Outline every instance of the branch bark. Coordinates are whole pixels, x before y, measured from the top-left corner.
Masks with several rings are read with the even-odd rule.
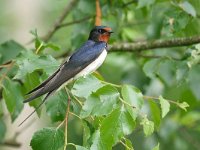
[[[43,39],[46,43],[53,35],[62,23],[69,13],[74,7],[78,1],[79,0],[71,0],[67,3],[69,4],[65,7],[63,12],[60,17],[56,20],[54,24],[49,31],[43,38]]]
[[[99,0],[96,0],[96,15],[95,24],[96,26],[100,26],[101,24],[101,15],[102,17],[101,13],[101,9],[100,5]]]
[[[191,37],[175,38],[171,39],[161,40],[147,41],[131,43],[117,43],[109,46],[109,51],[112,52],[135,52],[147,50],[159,48],[165,48],[176,47],[187,46],[195,44],[200,43],[200,36],[193,36]]]
[[[0,144],[0,145],[5,146],[13,147],[18,148],[21,146],[21,143],[18,143],[14,141],[13,142],[11,141],[5,141],[1,143]]]

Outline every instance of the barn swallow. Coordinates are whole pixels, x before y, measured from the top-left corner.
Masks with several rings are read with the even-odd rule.
[[[45,101],[53,92],[57,90],[62,86],[79,77],[84,76],[93,72],[99,67],[101,66],[105,59],[107,55],[107,43],[110,37],[111,33],[113,33],[111,28],[106,26],[95,26],[91,31],[88,40],[78,49],[77,49],[75,53],[71,55],[71,57],[65,62],[48,78],[42,83],[38,86],[26,94],[30,95],[30,97],[25,100],[24,99],[24,103],[29,102],[45,94],[47,94],[46,95],[42,102],[20,125],[32,115]]]

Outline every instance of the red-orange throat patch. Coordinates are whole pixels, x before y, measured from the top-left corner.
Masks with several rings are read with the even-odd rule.
[[[99,35],[99,41],[102,41],[107,43],[109,39],[110,35],[110,33],[104,33],[106,34]]]

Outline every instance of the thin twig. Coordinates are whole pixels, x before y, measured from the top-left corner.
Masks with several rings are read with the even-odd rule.
[[[137,108],[134,106],[133,106],[125,101],[120,97],[119,98],[122,103],[127,105],[133,108]]]
[[[5,141],[1,143],[0,144],[0,145],[5,146],[13,147],[18,148],[21,146],[21,143],[20,143],[13,141]]]
[[[12,61],[8,61],[10,62],[7,62],[3,64],[0,65],[0,69],[3,68],[11,67],[9,66],[12,65]]]
[[[75,100],[76,100],[78,104],[82,107],[83,105],[81,101],[74,95],[72,93],[72,95],[74,99]]]
[[[112,52],[136,52],[141,51],[154,49],[159,48],[167,48],[176,47],[187,46],[195,44],[200,43],[200,36],[194,36],[190,37],[176,38],[171,39],[167,39],[163,40],[159,39],[159,40],[148,41],[144,41],[132,43],[117,43],[109,46],[109,51]]]
[[[144,99],[149,100],[154,99],[155,100],[159,100],[159,97],[149,96],[143,96]],[[173,101],[174,100],[164,99],[171,103],[176,105],[179,106],[177,102]]]
[[[58,25],[57,29],[68,26],[75,24],[76,24],[87,21],[88,20],[94,17],[95,16],[88,16],[83,18],[82,18],[78,20],[73,20],[75,21],[65,23]]]
[[[46,43],[53,35],[62,23],[66,17],[67,17],[69,13],[74,7],[78,1],[79,0],[69,0],[68,4],[64,9],[63,13],[61,15],[56,21],[49,31],[43,38],[43,39]]]
[[[115,86],[113,87],[121,88],[121,85],[116,85],[118,84],[111,83],[101,80],[101,83],[108,85]]]
[[[66,112],[65,123],[65,137],[64,150],[65,150],[68,142],[68,119],[70,110],[70,106],[71,98],[68,92],[67,88],[65,88],[68,95],[68,103]]]
[[[69,112],[70,114],[74,116],[75,116],[81,120],[81,118],[77,115],[74,113],[70,111]]]
[[[57,130],[65,123],[65,119],[56,127],[56,131]]]
[[[3,74],[2,75],[0,78],[0,84],[1,86],[1,82],[2,82],[4,78],[6,78],[9,71],[10,71],[14,64],[14,62],[11,62],[7,68],[7,71]]]

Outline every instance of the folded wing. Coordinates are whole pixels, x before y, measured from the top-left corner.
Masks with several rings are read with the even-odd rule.
[[[106,43],[104,42],[100,42],[96,43],[92,41],[88,41],[70,57],[69,61],[67,61],[62,65],[60,67],[57,71],[46,80],[34,89],[27,93],[32,95],[24,101],[24,103],[27,102],[34,100],[34,99],[48,93],[49,96],[53,91],[57,90],[60,86],[71,79],[82,70],[95,60],[101,53],[106,47]]]

